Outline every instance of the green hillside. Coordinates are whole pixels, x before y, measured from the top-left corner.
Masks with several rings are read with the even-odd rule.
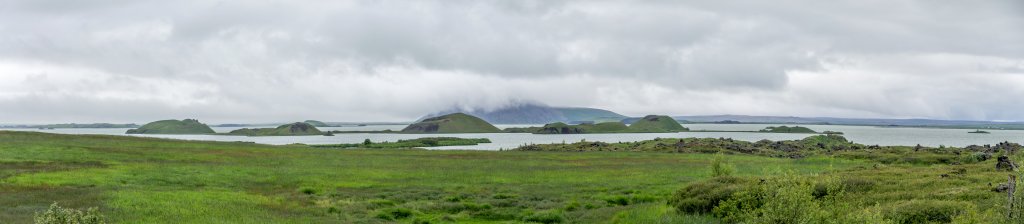
[[[315,126],[305,122],[297,122],[290,124],[282,125],[275,128],[261,128],[253,129],[245,128],[232,131],[227,134],[231,135],[258,136],[290,136],[313,135],[323,135],[324,133],[317,129]]]
[[[211,134],[216,133],[210,127],[194,119],[185,119],[183,120],[163,120],[149,123],[136,129],[131,129],[126,132],[126,134]]]
[[[462,113],[454,113],[451,114],[425,119],[423,121],[416,123],[410,125],[401,131],[403,133],[494,133],[501,132],[501,130],[481,119],[473,116]]]
[[[640,119],[633,123],[629,126],[630,132],[656,133],[663,132],[673,132],[688,131],[689,129],[682,126],[674,119],[670,117],[662,115],[649,115]]]

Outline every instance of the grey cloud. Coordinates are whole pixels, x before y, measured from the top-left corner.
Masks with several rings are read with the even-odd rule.
[[[137,105],[159,110],[153,105],[175,103],[188,112],[205,107],[230,113],[211,113],[206,115],[227,118],[233,113],[248,114],[265,107],[345,111],[319,114],[344,119],[408,119],[452,105],[480,104],[497,105],[517,100],[616,109],[637,113],[792,113],[815,110],[824,114],[989,119],[1024,119],[1013,114],[965,109],[995,107],[995,103],[945,101],[962,99],[934,97],[893,108],[889,103],[942,91],[925,87],[901,92],[901,86],[880,86],[873,90],[891,93],[874,101],[856,101],[850,94],[832,93],[808,97],[792,97],[804,88],[793,72],[821,73],[825,83],[838,74],[884,72],[889,78],[946,84],[964,77],[981,77],[997,73],[1021,73],[1024,56],[1024,5],[1018,1],[957,2],[953,1],[774,1],[770,2],[726,1],[377,1],[110,1],[4,1],[0,6],[0,64],[41,63],[68,71],[91,70],[113,77],[76,85],[35,83],[16,90],[0,91],[0,96],[29,95],[46,100],[0,99],[2,110],[18,107],[62,109],[65,98],[86,97],[75,101],[114,106]],[[128,93],[144,91],[123,83],[137,78],[170,86],[162,91],[180,92],[220,103],[175,98],[173,93],[149,93],[156,101],[118,100],[56,94],[54,88],[88,95],[106,88]],[[577,87],[568,91],[591,94],[584,96],[564,96],[531,86],[561,86]],[[716,102],[728,99],[756,99],[747,109]],[[243,119],[265,119],[294,113],[278,111]],[[927,60],[952,54],[969,60]],[[10,76],[22,76],[40,71],[20,68]],[[1020,97],[1019,87],[1005,87],[1009,97]],[[188,89],[196,85],[208,86],[205,92]],[[662,109],[652,103],[674,101]],[[768,110],[764,108],[797,108],[801,110]],[[994,94],[966,90],[963,94]],[[465,83],[457,78],[489,83]],[[422,83],[442,85],[427,89]],[[683,102],[703,103],[693,107]]]

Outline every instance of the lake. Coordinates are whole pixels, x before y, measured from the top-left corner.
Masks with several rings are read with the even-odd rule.
[[[489,138],[493,143],[471,146],[434,147],[430,149],[468,149],[493,150],[514,148],[525,144],[566,143],[582,141],[625,142],[647,140],[658,138],[671,138],[704,137],[717,138],[721,137],[747,141],[767,140],[794,140],[804,138],[811,134],[758,133],[740,132],[683,132],[681,133],[642,133],[596,134],[542,135],[519,133],[453,134],[383,134],[367,133],[337,134],[333,136],[276,136],[260,137],[205,135],[131,135],[134,136],[192,140],[237,141],[279,145],[296,143],[315,144],[360,143],[367,139],[375,142],[434,137]],[[990,134],[971,134],[965,129],[909,128],[899,128],[864,126],[818,125],[799,125],[818,131],[836,131],[843,132],[846,138],[857,143],[872,145],[905,145],[912,146],[918,144],[935,147],[942,145],[960,147],[975,144],[979,145],[990,144],[1006,141],[1024,143],[1024,130],[989,130]],[[772,125],[760,124],[684,124],[692,130],[749,131],[756,131]],[[70,134],[92,134],[123,135],[127,129],[58,129],[48,130],[26,129],[2,129],[8,130],[33,131]],[[365,126],[325,127],[320,129],[326,131],[349,131],[400,130],[406,125],[371,125]],[[239,128],[235,127],[212,127],[218,133],[225,133]],[[535,126],[541,125],[495,125],[501,128]]]

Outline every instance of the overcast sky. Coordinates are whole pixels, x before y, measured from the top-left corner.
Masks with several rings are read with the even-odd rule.
[[[209,123],[290,121],[312,119],[331,121],[405,121],[454,106],[492,108],[517,102],[534,102],[557,106],[600,107],[633,116],[649,114],[688,115],[724,114],[1003,120],[1024,120],[1024,3],[1020,1],[901,0],[797,1],[460,1],[380,1],[278,1],[0,0],[0,123],[139,122],[170,118],[196,118]]]

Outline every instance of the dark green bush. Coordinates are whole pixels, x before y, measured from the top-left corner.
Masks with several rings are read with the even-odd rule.
[[[877,183],[875,181],[861,178],[852,177],[843,179],[839,182],[842,192],[865,192],[870,190],[874,188]],[[822,183],[820,182],[815,184],[815,187],[813,192],[813,196],[818,199],[828,196],[829,189],[828,188],[828,183]]]
[[[606,198],[605,197],[605,201],[610,204],[615,205],[625,206],[630,204],[630,201],[628,197],[621,195],[618,195]]]
[[[734,193],[742,190],[748,186],[752,181],[735,177],[718,177],[709,180],[693,183],[676,192],[669,200],[669,204],[673,206],[679,211],[685,213],[708,213],[721,202],[728,199]]]
[[[542,212],[535,213],[524,218],[524,221],[529,222],[534,222],[547,224],[554,223],[560,223],[565,221],[565,219],[561,213],[557,211],[544,211]]]
[[[495,221],[504,220],[516,220],[520,219],[520,210],[513,208],[497,208],[491,209],[484,210],[477,212],[472,215],[475,218],[486,220],[491,220]]]
[[[929,223],[933,222],[946,223],[952,222],[953,218],[965,212],[965,208],[970,208],[973,206],[966,202],[938,200],[911,200],[894,205],[886,214],[886,218],[896,221],[898,223]]]
[[[311,187],[300,187],[298,191],[303,194],[309,195],[313,195],[317,193],[316,189],[315,189]]]
[[[509,194],[499,193],[492,196],[493,199],[509,199],[514,198],[517,196],[513,194]]]
[[[387,208],[379,211],[375,217],[386,220],[397,220],[411,217],[413,214],[413,210],[405,208]]]

